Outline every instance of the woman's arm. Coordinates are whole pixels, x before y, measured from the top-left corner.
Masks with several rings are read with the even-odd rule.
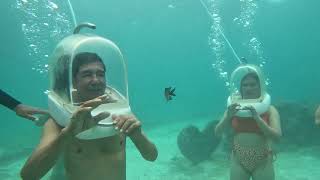
[[[226,129],[231,127],[231,121],[232,117],[228,115],[227,111],[226,111],[220,121],[216,126],[215,131],[215,135],[217,136],[221,136]]]
[[[270,123],[269,125],[259,117],[259,120],[257,120],[257,123],[259,127],[266,136],[274,140],[275,141],[279,141],[279,140],[282,135],[282,133],[280,121],[280,116],[278,112],[274,106],[271,106],[269,110],[269,117]]]

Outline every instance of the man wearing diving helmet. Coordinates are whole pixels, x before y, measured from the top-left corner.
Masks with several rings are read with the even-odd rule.
[[[86,180],[90,179],[95,180],[105,179],[116,180],[126,180],[126,158],[125,154],[126,136],[131,139],[139,151],[143,158],[149,161],[155,161],[158,153],[155,145],[146,137],[141,128],[141,122],[133,115],[112,115],[113,125],[120,132],[112,136],[87,140],[80,139],[75,136],[81,132],[94,126],[100,121],[111,115],[107,112],[102,112],[94,116],[90,113],[100,105],[110,103],[114,101],[112,97],[104,93],[106,88],[107,83],[105,77],[106,67],[97,54],[85,52],[76,55],[74,59],[75,65],[72,66],[73,86],[76,90],[74,98],[80,103],[76,111],[72,115],[68,123],[64,128],[53,119],[49,119],[44,126],[43,133],[39,144],[27,161],[21,172],[22,179],[40,179],[54,166],[60,155],[64,156],[64,165],[67,179],[73,180]]]

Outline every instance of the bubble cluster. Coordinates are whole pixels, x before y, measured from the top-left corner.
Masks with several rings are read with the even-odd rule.
[[[255,34],[254,26],[253,26],[256,19],[257,9],[258,11],[259,6],[258,2],[255,0],[240,0],[240,13],[239,17],[234,18],[234,22],[242,28],[249,38],[248,43],[243,43],[247,45],[248,45],[249,52],[250,56],[251,57],[256,60],[256,62],[262,69],[266,63],[266,59],[264,55],[262,44],[256,36]]]
[[[18,14],[21,25],[21,30],[24,35],[29,58],[32,64],[32,69],[42,74],[48,72],[48,59],[49,55],[53,50],[54,46],[62,39],[66,36],[71,34],[73,27],[72,19],[66,2],[62,0],[16,0],[15,8],[18,10]]]
[[[218,13],[220,13],[216,3],[215,4],[216,0],[211,0],[207,2],[211,5],[208,8],[210,15],[211,13],[212,24],[210,28],[210,33],[208,39],[210,48],[211,48],[215,56],[215,61],[212,65],[213,69],[219,74],[219,78],[220,78],[225,82],[227,87],[229,85],[228,74],[224,69],[226,63],[223,57],[225,53],[226,47],[223,37],[220,31],[224,31],[223,30],[221,26],[221,18]]]
[[[223,28],[221,25],[221,20],[222,22],[218,5],[218,0],[206,0],[205,5],[209,5],[207,9],[211,16],[212,24],[210,28],[209,41],[209,45],[213,52],[215,56],[215,60],[212,66],[219,76],[225,83],[228,88],[230,86],[228,77],[228,73],[225,69],[226,63],[225,56],[227,45],[230,47],[237,59],[239,59],[237,55],[231,45],[226,38],[223,33]],[[253,24],[254,24],[258,8],[258,2],[255,0],[240,0],[240,15],[232,20],[238,27],[244,31],[244,32],[249,38],[245,44],[249,54],[252,59],[250,59],[250,63],[258,64],[262,68],[264,67],[267,61],[264,55],[262,44],[259,40],[255,35]],[[266,77],[266,85],[270,85],[270,80]]]

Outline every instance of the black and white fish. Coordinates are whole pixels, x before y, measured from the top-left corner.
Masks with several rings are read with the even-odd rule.
[[[168,101],[172,100],[172,96],[176,96],[174,92],[175,90],[175,88],[172,89],[172,87],[167,87],[169,88],[165,88],[164,95],[167,101]]]

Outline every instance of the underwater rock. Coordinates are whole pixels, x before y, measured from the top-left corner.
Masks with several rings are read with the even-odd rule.
[[[281,127],[283,136],[280,144],[292,144],[301,146],[310,145],[319,145],[320,143],[319,139],[320,135],[320,127],[315,126],[314,118],[314,114],[316,107],[315,105],[303,103],[295,102],[282,102],[275,105],[276,109],[278,110],[280,115]]]
[[[184,156],[195,164],[196,164],[202,161],[209,159],[212,152],[216,149],[220,142],[220,138],[215,136],[214,133],[215,126],[217,125],[218,121],[211,121],[213,122],[209,122],[202,132],[196,127],[192,125],[189,126],[183,129],[182,130],[179,134],[177,138],[177,140],[178,146],[181,152]]]

